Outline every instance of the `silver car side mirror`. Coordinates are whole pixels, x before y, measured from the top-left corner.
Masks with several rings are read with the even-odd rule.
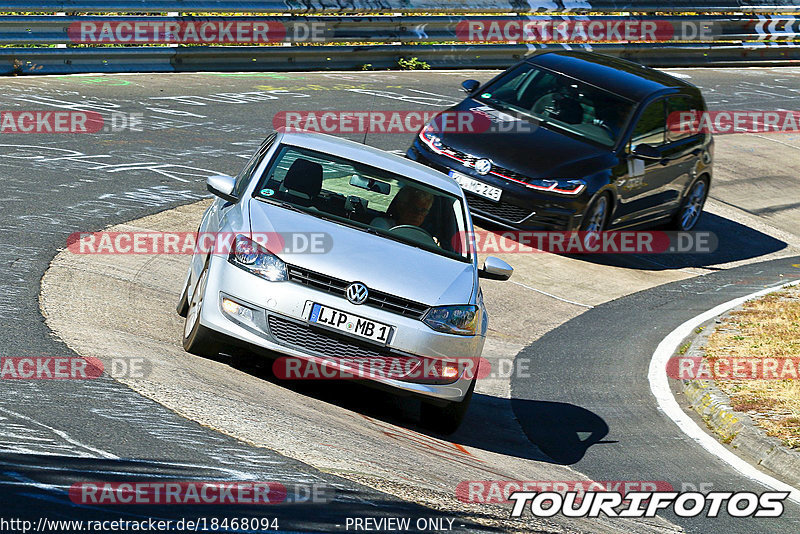
[[[239,199],[233,194],[235,183],[235,178],[227,175],[216,175],[207,177],[207,189],[215,195],[229,202],[235,202]]]
[[[509,279],[513,273],[513,268],[506,262],[496,257],[488,256],[485,261],[482,269],[479,270],[479,277],[481,278],[504,281]]]

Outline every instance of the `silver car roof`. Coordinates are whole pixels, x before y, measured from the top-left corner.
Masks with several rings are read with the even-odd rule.
[[[446,175],[421,164],[397,155],[375,148],[352,141],[321,133],[299,132],[280,132],[278,142],[331,154],[359,162],[400,175],[405,176],[453,194],[459,197],[463,197],[460,187],[453,179]]]

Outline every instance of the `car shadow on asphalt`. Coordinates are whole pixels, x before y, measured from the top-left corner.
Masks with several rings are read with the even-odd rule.
[[[272,373],[270,360],[260,355],[240,353],[228,362],[238,369],[260,379],[271,382],[321,402],[331,404],[350,411],[358,418],[386,433],[390,434],[416,448],[436,452],[437,439],[485,451],[518,458],[553,463],[560,463],[556,449],[546,453],[530,441],[530,434],[521,432],[509,399],[478,393],[474,394],[462,425],[454,434],[446,435],[420,424],[419,418],[420,400],[414,397],[399,395],[392,391],[369,386],[354,380],[281,380]],[[389,425],[395,425],[409,432],[396,433]],[[414,438],[420,434],[435,439],[419,441]],[[565,441],[572,442],[571,438],[565,437]]]
[[[567,403],[518,399],[512,399],[511,402],[516,418],[529,440],[548,456],[550,462],[565,465],[571,465],[581,460],[589,448],[595,445],[618,443],[614,440],[604,440],[608,433],[609,428],[605,420],[593,412],[579,406]]]
[[[671,270],[691,267],[713,269],[715,265],[761,257],[781,250],[789,246],[785,242],[735,221],[705,211],[694,231],[696,236],[704,232],[711,232],[716,238],[716,248],[710,252],[663,253],[641,254],[617,253],[565,254],[558,255],[596,264],[624,268],[653,271]],[[489,226],[485,228],[500,236],[510,238],[508,231]],[[688,236],[683,243],[687,248],[691,240]],[[658,227],[645,230],[659,231]]]

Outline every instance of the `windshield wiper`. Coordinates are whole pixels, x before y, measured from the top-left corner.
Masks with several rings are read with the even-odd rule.
[[[295,205],[289,202],[272,199],[268,199],[263,197],[256,197],[256,198],[269,204],[276,205],[283,208],[300,213],[310,213],[306,210],[302,209]]]
[[[491,104],[498,109],[504,111],[516,111],[516,110],[499,100],[491,98],[483,98],[486,102]]]
[[[522,115],[528,118],[532,119],[538,123],[546,125],[553,125],[553,122],[543,116],[505,104],[495,99],[489,98],[485,99],[487,103],[491,103],[497,109],[501,111],[508,111]]]
[[[371,234],[380,236],[391,240],[397,242],[430,252],[432,249],[421,244],[414,241],[410,240],[403,239],[395,235],[390,232],[382,232],[370,227],[365,230]]]

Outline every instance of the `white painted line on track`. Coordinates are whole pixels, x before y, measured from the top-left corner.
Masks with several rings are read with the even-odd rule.
[[[593,305],[584,304],[554,295],[539,289],[531,287],[521,283],[511,280],[510,282],[517,285],[536,292],[542,294],[560,301],[590,309],[594,307]]]
[[[788,499],[800,504],[800,490],[764,473],[729,450],[713,436],[706,432],[681,409],[674,397],[670,388],[666,371],[667,362],[675,353],[679,345],[695,328],[717,316],[747,301],[786,287],[800,284],[799,280],[771,287],[721,304],[683,323],[663,339],[654,352],[649,367],[648,378],[651,390],[657,401],[660,409],[687,435],[709,452],[713,454],[744,476],[776,491],[786,491],[790,493]]]
[[[413,89],[409,88],[408,90],[412,92],[434,96],[445,98],[453,98],[453,96],[451,95],[444,95],[430,92],[421,90]]]
[[[776,139],[775,138],[763,135],[753,134],[754,137],[756,137],[770,141],[795,149],[800,149],[800,146],[795,145]]]
[[[29,422],[45,428],[49,430],[71,444],[95,453],[104,458],[111,459],[119,459],[119,457],[113,454],[103,450],[94,448],[88,445],[82,443],[72,438],[65,432],[49,426],[24,415],[12,411],[5,408],[0,407],[0,411],[4,412],[12,416]]]

